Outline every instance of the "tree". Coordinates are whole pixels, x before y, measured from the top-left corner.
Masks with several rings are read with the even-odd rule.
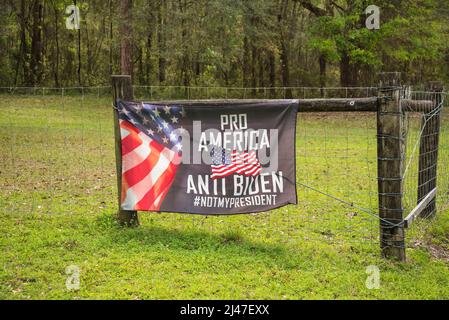
[[[132,48],[133,44],[132,23],[132,0],[121,0],[120,5],[120,52],[121,60],[120,58],[121,73],[125,75],[133,75],[133,52]]]
[[[31,62],[30,66],[31,72],[31,85],[37,85],[41,83],[43,74],[42,63],[42,53],[43,47],[42,40],[43,18],[43,4],[42,0],[34,0],[32,10],[33,21],[32,24],[31,52]]]
[[[65,86],[106,84],[111,73],[118,72],[133,74],[136,83],[175,85],[268,87],[283,86],[360,86],[374,84],[373,75],[380,71],[401,71],[409,76],[409,82],[422,83],[430,79],[448,81],[449,38],[447,1],[440,0],[376,1],[381,10],[381,30],[366,30],[364,10],[369,2],[365,0],[196,0],[92,0],[86,1],[64,0],[5,0],[0,3],[0,16],[2,23],[0,34],[0,86],[26,85]],[[66,5],[77,3],[81,11],[81,30],[66,30],[64,20]],[[262,94],[264,90],[251,90],[252,94]],[[286,90],[286,97],[293,96],[293,92]],[[276,90],[270,90],[271,97],[275,97]]]
[[[27,16],[26,5],[25,0],[20,0],[20,10],[17,16],[19,20],[20,28],[20,51],[19,55],[17,59],[15,72],[14,85],[18,86],[19,74],[20,67],[22,67],[23,73],[23,83],[30,84],[31,82],[30,76],[29,65],[26,59],[29,53],[27,38],[26,31],[27,33]]]
[[[312,47],[317,48],[319,52],[318,61],[319,61],[320,79],[320,87],[322,88],[326,86],[326,74],[327,64],[328,60],[332,60],[335,58],[332,54],[332,44],[326,39],[321,39],[315,42],[312,42]],[[313,4],[307,0],[299,1],[302,6],[314,14],[317,18],[329,18],[334,16],[334,7],[335,3],[330,0],[325,0],[325,10]],[[321,32],[316,34],[323,35]]]

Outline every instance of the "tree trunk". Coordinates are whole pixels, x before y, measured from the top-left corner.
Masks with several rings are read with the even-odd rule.
[[[112,0],[109,0],[109,72],[111,76],[114,72],[114,68],[113,51],[113,13]]]
[[[18,15],[20,20],[20,51],[16,66],[16,70],[14,83],[17,87],[18,82],[20,66],[22,66],[23,74],[23,82],[28,85],[31,84],[30,74],[29,73],[28,62],[25,60],[28,55],[28,48],[26,36],[26,26],[27,28],[26,13],[25,0],[21,0],[20,7],[20,14]]]
[[[326,69],[327,65],[325,56],[322,53],[319,57],[320,76],[320,80],[321,96],[324,96],[324,92],[323,88],[326,87]]]
[[[290,77],[289,54],[290,49],[289,44],[289,37],[293,32],[293,26],[292,22],[294,13],[292,13],[291,19],[288,19],[287,13],[289,4],[289,0],[284,0],[280,3],[281,5],[280,12],[278,16],[278,20],[280,33],[280,49],[281,71],[281,78],[283,87],[290,87]],[[286,88],[288,89],[284,89],[283,98],[291,99],[292,95],[291,88]]]
[[[350,59],[346,52],[344,53],[341,59],[340,64],[340,78],[341,86],[346,87],[351,85],[351,72]]]
[[[252,94],[254,98],[256,96],[257,78],[257,72],[258,52],[257,48],[253,45],[251,47],[251,80]]]
[[[139,46],[138,66],[139,74],[138,73],[139,84],[143,85],[145,82],[145,73],[143,60],[144,58],[144,50],[143,46]]]
[[[269,82],[269,86],[270,88],[274,88],[276,85],[276,62],[274,52],[270,51],[269,53],[268,60],[269,61],[268,66]],[[275,96],[275,90],[271,89],[273,90],[270,90],[270,98],[274,98]]]
[[[189,49],[187,45],[187,31],[185,15],[187,10],[187,4],[185,0],[179,0],[178,3],[181,16],[181,40],[182,46],[181,50],[182,53],[180,63],[180,70],[181,72],[180,79],[183,86],[188,87],[190,83],[189,71],[190,67]],[[184,89],[187,90],[187,88]]]
[[[282,83],[283,87],[290,87],[290,76],[289,61],[287,45],[284,39],[281,39],[281,50],[280,54],[281,64],[281,73]],[[286,89],[285,92],[285,98],[289,99],[292,97],[291,90],[292,89]]]
[[[266,86],[265,82],[264,71],[264,64],[265,64],[267,59],[265,54],[259,54],[258,65],[259,69],[258,74],[258,81],[259,79],[258,85],[260,89],[258,91],[262,93],[264,89],[262,89]]]
[[[120,61],[121,71],[122,75],[131,75],[132,77],[133,71],[132,46],[132,0],[121,0],[120,5],[120,37],[121,35],[120,44]]]
[[[159,55],[158,59],[159,75],[159,82],[162,83],[166,80],[166,59],[165,55],[166,47],[165,37],[164,33],[165,23],[164,14],[165,16],[166,1],[162,0],[159,6],[158,15],[158,26],[157,33],[158,47]]]
[[[152,32],[150,31],[147,37],[146,47],[145,62],[145,84],[148,85],[150,84],[152,71],[151,57],[152,49]]]
[[[250,69],[250,47],[249,40],[247,36],[244,36],[243,43],[243,61],[242,72],[243,80],[242,78],[243,86],[244,87],[249,87],[250,85],[249,77]]]
[[[78,85],[80,86],[82,85],[81,72],[82,67],[82,63],[81,56],[82,58],[81,51],[81,28],[77,30],[77,46],[78,64],[77,71]],[[77,0],[74,0],[74,5],[77,6]]]
[[[55,42],[56,50],[55,48],[56,54],[54,68],[54,78],[55,86],[58,87],[60,86],[59,79],[59,70],[60,56],[59,35],[59,25],[58,23],[59,13],[57,9],[56,5],[54,5],[54,14],[55,24],[54,22],[55,28]]]
[[[42,0],[34,0],[33,7],[33,22],[32,31],[31,54],[31,62],[32,84],[35,85],[41,83],[42,79],[42,48],[43,50],[42,41],[42,35],[43,5]]]
[[[92,45],[90,41],[89,30],[87,27],[84,33],[85,35],[86,60],[86,62],[85,71],[88,79],[89,77],[90,79],[90,75],[92,75],[93,65],[93,54]],[[87,20],[87,12],[85,15],[85,19]]]

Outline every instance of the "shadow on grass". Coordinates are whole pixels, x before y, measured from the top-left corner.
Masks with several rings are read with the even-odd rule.
[[[222,233],[217,233],[186,229],[180,230],[161,226],[147,225],[143,224],[136,228],[129,228],[116,226],[105,230],[109,236],[112,243],[129,246],[130,250],[134,247],[145,246],[147,250],[156,250],[167,249],[173,251],[179,251],[179,254],[185,255],[192,254],[203,254],[216,257],[222,256],[225,259],[237,257],[242,258],[257,258],[258,261],[268,265],[275,264],[286,269],[296,268],[298,265],[295,258],[302,257],[300,260],[307,259],[305,254],[294,252],[284,245],[279,245],[266,243],[245,239],[244,235],[238,231],[226,231]]]

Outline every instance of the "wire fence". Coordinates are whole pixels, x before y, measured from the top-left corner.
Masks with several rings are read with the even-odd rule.
[[[187,100],[202,99],[282,99],[295,97],[312,98],[336,98],[365,97],[376,96],[377,92],[377,87],[328,87],[324,88],[318,87],[258,87],[254,88],[240,87],[219,87],[185,86],[149,86],[135,85],[133,88],[136,99],[145,98],[151,100],[158,100],[181,99]],[[42,87],[0,87],[0,93],[5,94],[21,96],[79,96],[103,98],[109,98],[112,94],[111,86],[95,86],[93,87],[66,87],[62,88]]]
[[[449,207],[449,116],[447,108],[448,97],[446,93],[440,93],[419,91],[409,93],[409,99],[420,101],[433,101],[435,107],[431,109],[419,104],[417,112],[406,113],[406,128],[407,134],[404,176],[404,192],[403,196],[404,208],[404,216],[409,214],[436,188],[436,198],[429,203],[419,216],[426,217],[441,214],[446,214]],[[434,220],[422,220],[417,229],[426,229]],[[418,239],[422,239],[427,233],[423,232]]]
[[[229,230],[239,229],[257,239],[275,238],[280,242],[295,239],[325,241],[333,243],[346,241],[368,243],[376,242],[378,238],[378,221],[358,210],[357,207],[370,213],[375,213],[377,204],[376,193],[376,116],[370,113],[331,113],[302,113],[298,115],[296,148],[298,193],[299,205],[286,207],[267,213],[261,213],[248,216],[216,217],[165,216],[159,223],[175,219],[172,225],[182,226],[188,221],[192,220],[192,225],[201,226],[214,230],[223,228]],[[136,100],[148,100],[152,101],[184,99],[188,100],[209,99],[263,99],[306,98],[369,97],[377,95],[377,88],[370,87],[350,88],[317,88],[309,87],[273,88],[230,88],[158,87],[134,86],[134,93]],[[357,189],[352,188],[354,184],[359,185]]]
[[[113,129],[110,87],[74,88],[0,88],[2,99],[0,125],[1,165],[0,178],[0,210],[5,214],[64,214],[93,215],[112,214],[117,210]],[[156,227],[175,231],[188,230],[199,233],[224,233],[257,241],[293,242],[297,246],[299,240],[314,240],[326,243],[357,243],[377,249],[379,241],[379,229],[377,187],[377,146],[376,113],[298,113],[296,149],[297,165],[298,205],[284,207],[271,212],[225,217],[143,213],[143,217]],[[247,88],[134,86],[135,100],[160,100],[193,99],[308,98],[367,97],[376,96],[378,89],[374,87],[346,88]],[[419,165],[419,142],[423,134],[422,123],[429,114],[409,113],[406,119],[408,131],[404,195],[404,209],[407,213],[417,205],[419,177],[426,169]],[[437,185],[439,189],[436,206],[439,213],[447,209],[449,201],[449,120],[444,108],[438,121],[440,126]],[[412,92],[409,97],[418,100],[435,99],[430,93]],[[426,121],[434,127],[436,117]],[[434,151],[428,150],[429,157],[435,157]]]

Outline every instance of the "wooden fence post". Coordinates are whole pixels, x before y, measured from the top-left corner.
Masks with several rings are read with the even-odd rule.
[[[417,201],[418,205],[437,185],[438,153],[440,126],[440,113],[429,112],[433,115],[429,118],[425,113],[421,125],[421,130],[422,134],[420,139],[419,158],[418,185],[418,197]],[[443,86],[439,83],[433,82],[427,86],[427,90],[432,93],[432,99],[436,105],[434,107],[436,110],[442,101]],[[420,218],[427,218],[434,217],[436,213],[436,195],[421,213]]]
[[[117,217],[119,224],[126,226],[137,226],[139,223],[137,211],[126,211],[121,209],[122,178],[122,157],[121,142],[118,112],[115,108],[113,109],[114,119],[115,145],[116,165],[118,197],[118,205],[119,207]],[[114,107],[117,99],[121,99],[129,101],[133,99],[133,92],[131,76],[125,75],[116,75],[112,77],[113,101]]]
[[[405,150],[405,141],[404,120],[400,98],[401,94],[400,79],[400,74],[396,73],[382,73],[379,89],[379,106],[377,114],[377,132],[378,136],[377,141],[378,163],[378,193],[380,224],[380,243],[383,256],[387,258],[392,258],[401,261],[405,261],[406,257],[405,252],[405,237],[403,221],[403,206],[402,202],[403,190],[403,181]]]

